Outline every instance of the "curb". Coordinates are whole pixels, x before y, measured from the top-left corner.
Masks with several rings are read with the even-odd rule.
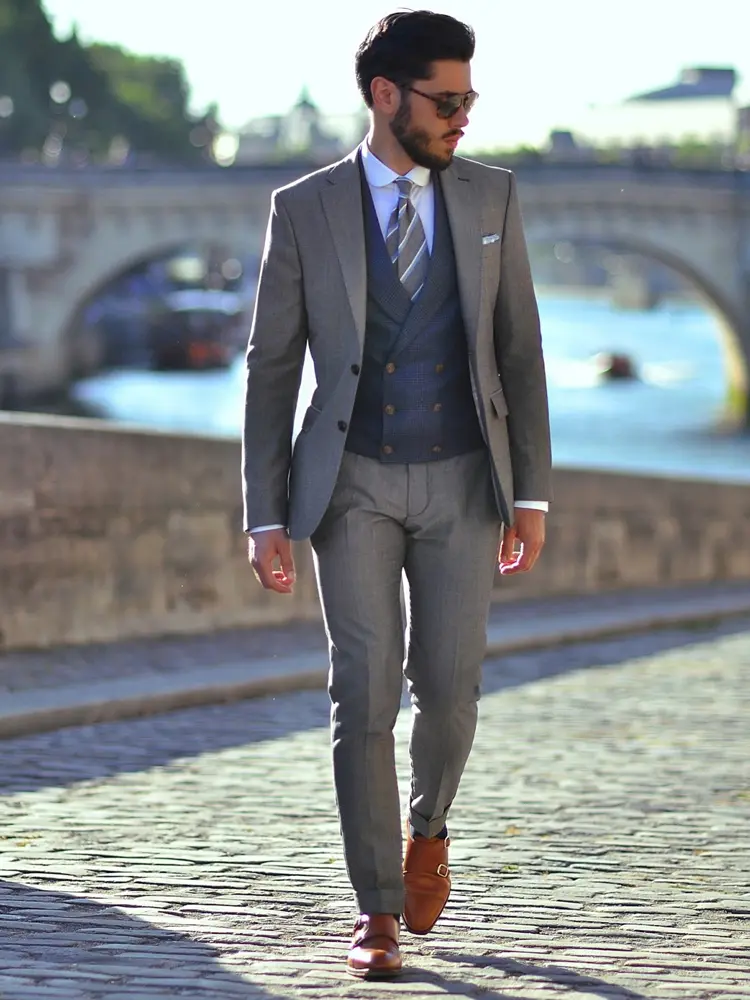
[[[0,716],[0,740],[31,735],[65,728],[134,719],[194,707],[223,704],[247,699],[292,693],[298,691],[324,688],[327,682],[327,668],[282,676],[269,675],[242,681],[205,683],[193,686],[183,680],[182,685],[170,690],[91,700],[55,706],[20,708]],[[58,690],[56,694],[65,696],[66,692]],[[134,686],[140,678],[133,678]]]
[[[0,711],[0,740],[27,736],[64,728],[133,719],[194,707],[224,704],[242,700],[280,695],[306,690],[323,690],[327,687],[328,667],[319,664],[324,654],[316,653],[256,662],[256,676],[248,677],[248,665],[231,665],[211,670],[220,677],[209,679],[205,670],[172,675],[142,675],[120,681],[37,690],[7,697],[4,710]],[[488,635],[487,658],[678,627],[693,626],[708,628],[731,618],[750,617],[750,604],[734,605],[699,610],[693,605],[674,610],[643,614],[575,625],[504,636],[496,626]]]
[[[750,618],[750,604],[744,607],[711,608],[704,611],[689,609],[679,612],[654,614],[619,622],[614,621],[598,625],[593,624],[583,628],[562,629],[522,639],[488,641],[486,658],[492,658],[508,654],[546,649],[555,646],[569,645],[670,629],[675,627],[705,629],[717,626],[723,622],[735,618]]]

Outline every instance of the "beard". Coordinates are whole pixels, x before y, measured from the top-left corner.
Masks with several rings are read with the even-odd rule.
[[[392,133],[410,159],[416,164],[431,170],[443,171],[449,167],[454,157],[454,151],[450,150],[440,155],[430,149],[433,139],[428,133],[421,129],[412,126],[410,109],[407,101],[403,101],[390,124],[390,128]],[[455,132],[446,135],[456,134]]]

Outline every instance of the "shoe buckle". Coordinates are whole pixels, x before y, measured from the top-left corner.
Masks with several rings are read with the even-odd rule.
[[[437,874],[443,878],[447,878],[449,874],[449,869],[447,865],[441,863],[437,869]]]

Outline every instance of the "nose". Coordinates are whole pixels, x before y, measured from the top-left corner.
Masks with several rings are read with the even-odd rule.
[[[469,122],[469,118],[464,108],[460,107],[450,121],[452,126],[456,128],[463,128],[467,126]]]

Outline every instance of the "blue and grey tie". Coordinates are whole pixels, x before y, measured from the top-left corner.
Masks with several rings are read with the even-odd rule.
[[[411,200],[413,184],[408,178],[400,177],[395,180],[399,190],[398,203],[390,219],[386,239],[386,245],[392,261],[397,267],[399,278],[412,302],[416,300],[423,287],[427,274],[429,262],[429,256],[426,238],[422,223]]]

